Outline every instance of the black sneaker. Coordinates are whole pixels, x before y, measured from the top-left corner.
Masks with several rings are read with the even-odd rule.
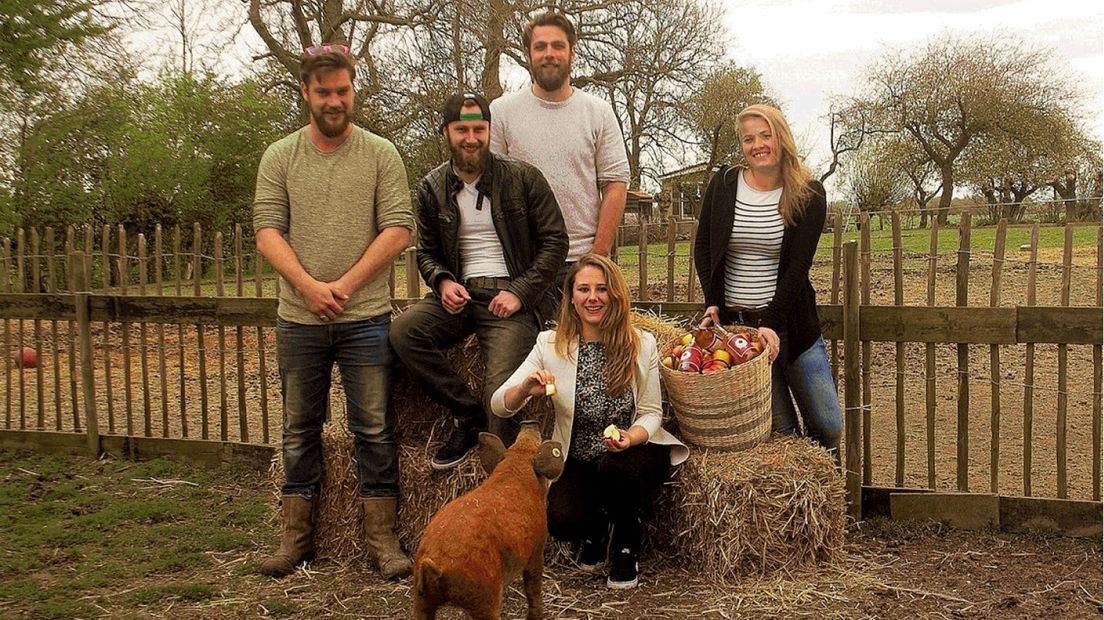
[[[577,561],[579,568],[585,572],[595,572],[607,561],[609,540],[607,536],[603,535],[592,538],[586,538],[581,541]]]
[[[454,420],[453,429],[445,442],[438,450],[432,459],[430,464],[432,469],[440,471],[452,469],[457,466],[478,443],[478,436],[480,429],[464,427]]]
[[[610,558],[610,568],[607,583],[608,587],[614,589],[630,589],[638,586],[638,566],[637,553],[629,547],[624,547],[613,551]]]

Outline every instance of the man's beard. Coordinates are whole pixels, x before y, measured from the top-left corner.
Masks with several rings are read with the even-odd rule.
[[[452,165],[458,170],[468,174],[474,174],[481,173],[485,166],[485,161],[489,154],[489,147],[487,143],[482,143],[479,149],[474,153],[469,153],[460,145],[450,145]]]
[[[569,78],[571,67],[570,62],[556,66],[534,65],[531,71],[531,75],[536,83],[545,91],[550,92],[560,89]]]
[[[343,109],[338,110],[326,109],[317,114],[312,107],[311,114],[316,126],[323,135],[329,138],[336,138],[341,136],[346,130],[350,122],[350,117],[348,112]],[[331,122],[326,118],[325,114],[331,111],[339,111],[341,115],[340,119],[336,122]]]

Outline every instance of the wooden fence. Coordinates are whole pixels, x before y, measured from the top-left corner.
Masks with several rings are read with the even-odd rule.
[[[848,439],[847,457],[861,486],[891,485],[1009,493],[1009,479],[1023,495],[1039,495],[1039,471],[1047,471],[1044,495],[1070,497],[1068,428],[1092,426],[1071,452],[1079,467],[1074,496],[1101,498],[1101,230],[1096,226],[1095,265],[1077,264],[1073,258],[1073,227],[1065,227],[1061,263],[1039,259],[1039,226],[1032,227],[1026,260],[1013,273],[1027,282],[1022,301],[1002,295],[1010,264],[1005,247],[1008,226],[998,225],[991,250],[972,247],[970,216],[959,221],[959,246],[949,255],[938,250],[938,227],[933,227],[928,255],[905,257],[899,221],[893,218],[893,243],[888,257],[873,252],[869,225],[863,226],[853,268],[849,268],[837,213],[830,260],[818,260],[815,278],[825,304],[820,309],[835,373],[843,377]],[[68,229],[60,241],[51,229],[0,244],[4,277],[0,282],[0,316],[3,320],[3,425],[9,445],[26,432],[103,434],[99,445],[122,437],[209,441],[216,445],[270,444],[278,437],[280,416],[273,348],[275,278],[253,252],[243,252],[240,227],[228,237],[215,234],[205,255],[203,230],[195,226],[187,249],[180,229],[173,230],[171,252],[157,229],[150,249],[145,238],[128,239],[123,229],[102,228],[98,245],[93,230]],[[687,231],[670,222],[633,227],[640,244],[619,248],[618,259],[645,300],[640,305],[687,318],[701,311]],[[412,251],[397,263],[390,276],[398,298],[420,297]],[[927,264],[925,304],[906,299],[906,259]],[[970,306],[970,278],[990,266],[988,304]],[[1037,356],[1054,346],[1056,356],[1054,389],[1039,381]],[[1069,386],[1071,353],[1089,349],[1092,359],[1075,368],[1093,386]],[[1037,285],[1042,275],[1056,282],[1057,306],[1038,307]],[[32,346],[41,362],[35,369],[15,367],[15,351]],[[1010,420],[1010,389],[1023,392],[1020,420]],[[988,408],[980,412],[974,383],[990,383]],[[986,484],[971,483],[971,460],[984,462]],[[936,294],[953,272],[953,304]],[[849,336],[857,342],[856,357],[843,359],[843,343]],[[1008,429],[1015,429],[1019,450],[1004,449]],[[953,346],[955,363],[945,368],[938,355]],[[982,375],[975,370],[981,346],[990,372]],[[910,388],[922,384],[923,397],[910,403]],[[1035,405],[1053,396],[1042,420]],[[1034,458],[1044,443],[1049,456],[1045,465]],[[942,419],[947,400],[955,407],[951,421]],[[917,436],[908,430],[920,420],[924,431]],[[954,446],[953,459],[941,452],[948,442]],[[1082,296],[1071,306],[1075,281]],[[66,260],[80,249],[86,260]],[[1009,456],[1016,456],[1016,471],[1009,471]],[[1079,403],[1071,419],[1070,395]],[[923,362],[909,360],[922,348]],[[979,422],[989,431],[978,440]],[[1035,434],[1045,422],[1045,437]],[[940,394],[950,385],[955,395]]]

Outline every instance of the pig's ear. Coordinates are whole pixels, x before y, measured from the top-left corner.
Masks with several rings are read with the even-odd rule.
[[[556,480],[561,474],[564,467],[564,458],[561,443],[554,441],[544,441],[539,447],[533,462],[534,469],[539,477],[545,478],[549,480]]]
[[[479,459],[485,471],[489,476],[497,465],[505,456],[506,449],[503,443],[499,437],[491,433],[481,432],[479,435]]]

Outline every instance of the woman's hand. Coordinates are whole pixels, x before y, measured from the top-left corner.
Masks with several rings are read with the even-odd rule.
[[[632,443],[631,439],[627,431],[619,429],[616,439],[609,437],[603,437],[603,443],[607,450],[614,453],[623,451],[631,447]]]
[[[607,450],[614,453],[623,451],[635,445],[646,443],[650,437],[648,431],[639,425],[634,425],[626,430],[618,428],[618,435],[616,439],[608,437],[603,437],[603,444]]]
[[[700,323],[699,327],[703,328],[707,328],[713,325],[720,325],[719,312],[719,306],[708,306],[705,311],[705,315]]]
[[[535,371],[526,377],[521,386],[521,391],[530,396],[542,396],[548,394],[546,386],[555,385],[555,378],[552,372],[546,369],[540,369]]]
[[[780,349],[780,339],[778,335],[773,329],[765,327],[760,327],[758,330],[761,337],[765,340],[769,350],[769,360],[772,364],[776,359]]]

